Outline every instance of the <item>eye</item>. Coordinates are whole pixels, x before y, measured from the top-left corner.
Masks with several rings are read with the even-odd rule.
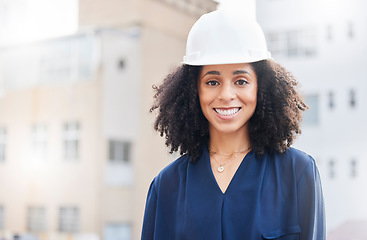
[[[248,84],[248,81],[245,79],[240,79],[236,81],[235,84],[238,85],[242,86]]]
[[[209,80],[211,81],[207,81],[206,84],[210,86],[215,86],[219,85],[219,82],[215,80]]]

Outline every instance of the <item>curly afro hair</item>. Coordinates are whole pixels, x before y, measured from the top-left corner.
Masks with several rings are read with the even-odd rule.
[[[290,147],[297,134],[301,134],[300,125],[302,117],[302,112],[308,108],[296,90],[297,82],[293,76],[285,68],[271,60],[264,60],[250,64],[256,74],[258,83],[257,102],[256,108],[254,114],[249,121],[249,131],[252,147],[256,155],[262,155],[266,152],[272,153],[276,152],[283,153],[286,149]],[[178,151],[182,154],[189,154],[193,163],[201,156],[203,144],[208,144],[209,138],[209,125],[201,110],[197,87],[197,83],[202,67],[196,66],[183,65],[179,67],[172,73],[168,75],[160,86],[153,86],[155,93],[154,97],[155,101],[150,111],[158,110],[158,114],[154,125],[154,129],[159,132],[161,136],[166,138],[166,144],[170,149],[170,153]]]

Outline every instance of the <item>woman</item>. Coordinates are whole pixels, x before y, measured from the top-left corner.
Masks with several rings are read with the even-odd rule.
[[[180,151],[181,157],[162,170],[152,183],[148,193],[142,233],[142,239],[186,239],[191,240],[200,239],[207,240],[225,239],[229,240],[242,239],[252,240],[259,239],[325,239],[323,198],[319,174],[314,159],[305,153],[290,147],[296,135],[300,133],[301,112],[307,108],[296,90],[297,83],[293,76],[270,58],[262,31],[255,22],[220,11],[216,11],[204,15],[196,22],[189,34],[183,65],[174,72],[168,75],[161,86],[156,87],[155,103],[151,110],[158,110],[155,128],[161,135],[166,137],[166,145],[171,148],[171,152]]]

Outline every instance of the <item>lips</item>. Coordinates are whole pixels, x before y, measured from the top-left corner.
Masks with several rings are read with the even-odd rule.
[[[237,107],[235,108],[214,108],[215,112],[222,116],[231,116],[236,114],[241,108]]]

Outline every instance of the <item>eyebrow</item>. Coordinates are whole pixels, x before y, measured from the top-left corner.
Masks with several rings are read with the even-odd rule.
[[[251,75],[248,71],[242,70],[237,70],[233,72],[233,75],[246,74],[250,75],[251,77]],[[202,76],[205,77],[205,76],[210,74],[211,75],[216,75],[220,76],[221,75],[219,71],[209,71]]]
[[[233,74],[234,75],[243,74],[247,74],[251,76],[251,75],[248,71],[242,70],[236,70],[238,71],[234,71]]]
[[[212,75],[221,75],[219,71],[209,71],[202,76],[204,77],[209,74]]]

